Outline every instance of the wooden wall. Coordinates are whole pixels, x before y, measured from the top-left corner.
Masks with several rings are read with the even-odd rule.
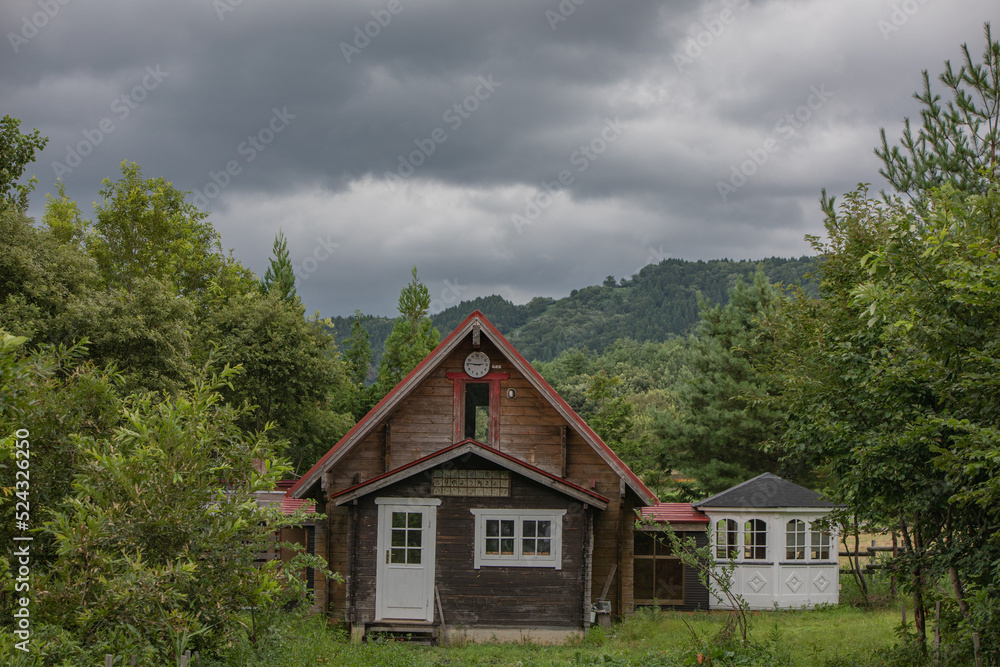
[[[444,616],[449,626],[582,628],[584,549],[586,510],[583,504],[516,474],[511,473],[511,497],[503,498],[468,497],[443,497],[437,512],[435,582],[440,593]],[[474,518],[470,508],[533,509],[566,509],[562,522],[562,568],[508,567],[483,567],[474,570]],[[430,497],[430,470],[361,499],[358,506],[359,524],[357,587],[354,591],[355,608],[353,616],[358,623],[373,622],[375,613],[377,515],[376,497]],[[449,468],[487,470],[500,468],[478,457],[469,456],[467,461],[450,462]]]

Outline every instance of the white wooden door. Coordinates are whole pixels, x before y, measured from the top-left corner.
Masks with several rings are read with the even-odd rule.
[[[436,530],[436,509],[439,499],[393,499],[377,498],[376,502],[379,508],[377,545],[376,620],[406,620],[433,621],[433,595]]]

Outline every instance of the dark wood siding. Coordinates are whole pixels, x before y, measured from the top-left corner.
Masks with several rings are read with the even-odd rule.
[[[512,473],[510,498],[444,497],[437,511],[435,582],[439,590],[445,618],[449,626],[492,627],[581,628],[583,623],[583,582],[586,505],[520,476]],[[529,567],[483,567],[474,570],[474,518],[471,508],[524,509],[562,509],[567,511],[562,518],[562,569]],[[359,500],[359,531],[355,617],[360,623],[373,621],[375,612],[377,513],[375,497],[430,497],[430,470]],[[467,461],[456,461],[448,467],[487,470],[498,467],[471,455]]]

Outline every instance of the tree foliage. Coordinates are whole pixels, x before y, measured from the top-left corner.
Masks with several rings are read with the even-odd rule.
[[[938,80],[946,87],[950,99],[942,106],[940,95],[933,92],[927,70],[922,71],[923,90],[913,95],[921,104],[921,124],[914,135],[909,119],[904,119],[904,128],[899,145],[889,146],[885,130],[881,130],[881,147],[874,151],[884,164],[879,173],[887,179],[895,191],[909,197],[920,211],[925,209],[932,191],[948,184],[958,192],[983,194],[996,182],[998,162],[1000,158],[1000,43],[993,41],[989,23],[984,28],[986,42],[981,63],[973,62],[967,44],[962,45],[962,61],[956,71],[949,60]]]
[[[270,261],[269,266],[261,282],[261,289],[267,293],[276,292],[281,299],[288,301],[294,301],[298,299],[295,288],[295,278],[287,247],[287,241],[280,230],[275,239],[272,252],[273,256]]]
[[[384,353],[380,361],[373,399],[373,403],[377,401],[394,387],[421,361],[439,344],[440,335],[427,316],[431,300],[428,289],[419,280],[416,267],[412,267],[411,280],[402,290],[399,298],[398,307],[399,316],[394,323],[392,332],[386,340]]]
[[[703,300],[701,323],[691,343],[688,362],[693,375],[679,386],[680,410],[674,414],[664,413],[656,428],[660,443],[660,461],[666,470],[675,470],[690,478],[706,493],[716,493],[764,472],[776,472],[801,482],[805,472],[798,464],[782,465],[768,452],[767,444],[781,433],[785,414],[768,400],[779,391],[777,384],[767,378],[773,360],[773,342],[765,330],[778,315],[782,295],[759,270],[750,285],[739,278],[731,288],[727,304],[712,306]]]
[[[19,132],[20,120],[6,114],[0,121],[0,207],[5,203],[19,211],[26,211],[28,207],[28,198],[38,180],[33,177],[26,183],[18,183],[26,167],[34,161],[35,154],[43,150],[48,141],[48,137],[41,137],[39,130],[35,129],[31,134],[26,135]]]
[[[275,434],[289,443],[288,454],[297,470],[305,470],[318,460],[354,423],[353,416],[342,413],[339,396],[349,390],[349,384],[333,338],[324,321],[317,319],[305,320],[301,304],[286,301],[276,292],[265,294],[252,291],[231,298],[220,304],[199,325],[195,342],[199,357],[210,354],[222,363],[241,366],[243,371],[220,390],[225,398],[235,404],[248,403],[258,409],[241,417],[239,425],[250,431],[260,431],[272,423]]]
[[[213,279],[226,267],[226,258],[222,253],[218,235],[210,223],[206,221],[207,215],[185,199],[186,195],[163,178],[145,179],[138,164],[123,162],[119,180],[105,179],[99,193],[104,200],[95,206],[96,217],[88,243],[90,253],[96,261],[99,273],[107,287],[120,288],[130,295],[136,283],[143,276],[164,281],[173,286],[180,295],[192,296],[208,288]]]
[[[128,399],[124,424],[108,437],[82,437],[81,450],[85,460],[74,480],[75,493],[50,514],[44,528],[58,546],[53,566],[39,577],[36,618],[61,629],[66,635],[42,649],[54,654],[127,645],[151,664],[177,659],[186,648],[216,651],[242,633],[244,613],[280,605],[282,564],[279,559],[258,567],[255,561],[283,522],[280,513],[260,507],[252,493],[271,488],[287,467],[276,456],[275,445],[263,433],[249,434],[237,425],[249,409],[224,403],[219,392],[237,373],[228,367],[216,375],[208,367],[203,379],[165,401],[149,393]]]

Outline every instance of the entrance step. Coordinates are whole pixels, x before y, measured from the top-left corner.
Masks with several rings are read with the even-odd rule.
[[[382,621],[366,624],[364,637],[367,642],[377,638],[394,641],[404,641],[417,644],[428,645],[437,643],[439,633],[438,624],[429,622],[389,621]]]

